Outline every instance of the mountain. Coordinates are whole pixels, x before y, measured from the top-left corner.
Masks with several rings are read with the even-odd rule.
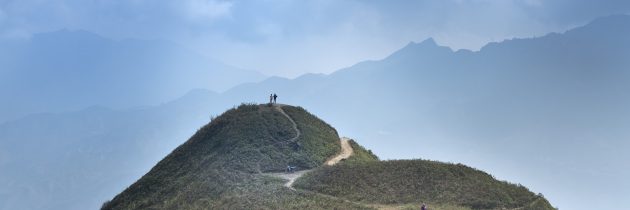
[[[523,187],[497,181],[485,173],[460,165],[437,163],[395,161],[379,162],[378,158],[353,142],[350,154],[356,150],[357,155],[351,155],[347,162],[331,166],[322,166],[326,160],[341,152],[342,147],[340,139],[335,129],[302,108],[284,105],[243,105],[222,114],[200,129],[187,141],[162,160],[140,179],[112,200],[104,204],[103,209],[249,209],[253,208],[270,209],[296,208],[305,209],[363,209],[382,204],[419,204],[416,199],[421,198],[430,204],[445,205],[481,209],[517,208],[530,206],[534,201],[543,200],[538,209],[553,209],[544,198],[535,195]],[[297,178],[298,184],[293,188],[271,172],[282,172],[288,164],[302,170],[313,170],[306,173],[306,179]],[[411,189],[405,189],[398,183],[402,180],[425,190],[416,192]],[[383,190],[363,191],[362,186],[377,186]],[[366,197],[351,196],[355,193]]]
[[[226,106],[213,101],[218,94],[210,91],[195,90],[176,100],[157,106],[120,110],[98,107],[92,107],[81,111],[59,114],[37,114],[15,121],[0,124],[0,171],[0,186],[0,209],[76,209],[97,208],[106,200],[134,181],[195,131],[197,126],[210,120],[208,109],[216,110]]]
[[[96,105],[115,108],[125,108],[163,103],[180,96],[193,89],[207,89],[215,91],[223,91],[236,85],[249,82],[258,82],[266,77],[254,71],[236,68],[211,59],[172,42],[153,40],[141,40],[133,39],[114,41],[86,31],[77,31],[61,30],[53,32],[34,34],[30,40],[6,42],[0,42],[0,83],[0,98],[4,99],[0,107],[0,122],[21,117],[30,113],[73,111]]]
[[[180,209],[185,208],[239,208],[239,204],[253,207],[259,205],[277,205],[282,204],[291,205],[292,200],[302,201],[306,204],[315,202],[308,200],[309,196],[293,193],[288,189],[284,189],[277,178],[265,177],[259,173],[281,171],[289,164],[297,166],[302,169],[312,168],[338,152],[338,136],[335,130],[327,124],[297,107],[271,107],[264,105],[242,105],[237,108],[229,110],[214,119],[207,125],[198,130],[192,137],[161,161],[139,180],[105,205],[103,209],[168,208]],[[329,205],[353,206],[337,200]],[[325,201],[330,200],[322,196],[318,196]],[[259,191],[253,193],[247,191]]]
[[[430,39],[420,43],[411,43],[382,60],[366,61],[327,75],[307,75],[291,80],[270,79],[254,85],[238,86],[224,93],[224,97],[245,99],[255,98],[262,102],[268,91],[278,91],[282,102],[306,106],[349,136],[353,136],[380,156],[389,159],[421,157],[452,162],[459,162],[492,172],[495,176],[510,180],[518,180],[535,191],[546,192],[545,196],[560,208],[577,209],[581,200],[589,200],[590,205],[612,209],[627,208],[615,202],[630,192],[616,185],[629,186],[630,166],[626,161],[629,157],[630,144],[627,140],[630,136],[626,129],[630,124],[630,80],[630,60],[626,59],[630,50],[630,16],[622,15],[600,18],[586,25],[561,33],[554,33],[539,37],[508,40],[489,44],[478,51],[461,50],[457,51],[438,45]]]
[[[597,19],[586,25],[561,33],[554,33],[539,37],[508,40],[489,44],[478,51],[453,51],[431,40],[418,43],[411,43],[381,60],[362,62],[329,75],[309,74],[293,79],[272,77],[260,82],[239,85],[223,93],[197,90],[174,102],[148,107],[129,109],[106,109],[116,114],[96,115],[97,109],[51,114],[39,114],[0,124],[0,172],[0,185],[0,203],[0,209],[75,209],[96,208],[144,174],[156,163],[194,132],[194,128],[231,106],[243,102],[266,102],[271,92],[277,92],[279,102],[303,106],[333,125],[344,135],[352,137],[384,159],[422,158],[464,164],[485,171],[502,180],[516,180],[536,192],[544,192],[544,197],[560,209],[581,209],[587,200],[589,205],[604,209],[629,209],[622,201],[630,192],[630,165],[625,160],[630,159],[630,135],[627,131],[630,124],[629,97],[630,37],[630,16],[621,15]],[[86,152],[71,145],[82,141],[80,148],[111,148],[107,153]],[[70,156],[51,169],[39,170],[62,154]],[[113,179],[90,180],[91,172],[97,172]],[[147,148],[148,153],[131,151],[161,144],[159,149]],[[90,164],[102,158],[112,164]],[[113,121],[108,121],[108,115],[119,116]],[[26,204],[37,206],[28,208],[16,208]],[[59,142],[68,142],[59,147],[53,147]]]

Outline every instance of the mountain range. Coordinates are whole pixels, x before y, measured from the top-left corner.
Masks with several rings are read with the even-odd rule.
[[[0,86],[0,98],[4,99],[0,107],[0,122],[18,118],[31,113],[58,112],[74,111],[91,106],[104,106],[114,108],[123,108],[159,104],[178,97],[193,89],[201,88],[216,91],[223,91],[238,84],[261,81],[265,76],[255,71],[240,69],[206,57],[173,42],[157,40],[139,40],[135,39],[117,40],[108,39],[87,31],[58,30],[53,32],[34,34],[30,39],[10,42],[0,42]]]
[[[0,170],[16,172],[0,174],[0,188],[1,209],[29,209],[48,205],[55,209],[72,209],[95,208],[130,184],[194,132],[195,128],[230,106],[244,102],[266,102],[270,93],[277,92],[279,102],[303,106],[335,126],[343,136],[351,136],[384,159],[421,158],[463,163],[489,172],[500,179],[514,180],[543,195],[559,208],[578,209],[586,199],[590,206],[606,209],[620,209],[618,202],[630,193],[628,153],[629,148],[627,128],[630,124],[630,113],[627,109],[630,101],[630,61],[626,58],[630,53],[630,16],[621,15],[601,18],[581,27],[540,37],[507,40],[489,44],[478,51],[454,50],[439,45],[431,39],[418,43],[411,43],[382,60],[362,62],[329,75],[309,74],[293,79],[272,77],[256,83],[242,84],[221,93],[203,90],[196,90],[173,102],[155,106],[129,109],[92,108],[68,113],[33,115],[0,125]],[[92,177],[89,173],[101,173],[110,179],[83,180],[79,177]],[[52,164],[63,164],[67,170],[53,170],[45,167]],[[70,195],[84,195],[84,200],[63,200]],[[80,141],[90,152],[71,145]],[[99,158],[108,164],[94,164]],[[62,154],[70,158],[57,161]],[[26,203],[34,207],[19,208]],[[67,179],[71,174],[78,177]]]

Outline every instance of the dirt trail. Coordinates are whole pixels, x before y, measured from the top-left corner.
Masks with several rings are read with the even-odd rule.
[[[291,122],[292,126],[296,133],[296,136],[290,139],[289,139],[285,141],[290,141],[294,142],[301,136],[301,132],[298,128],[297,125],[293,119],[287,114],[286,114],[282,108],[285,105],[279,104],[275,105],[273,107],[283,115]]]
[[[341,153],[334,157],[328,160],[325,164],[331,166],[336,164],[340,161],[348,158],[353,154],[353,150],[349,143],[349,141],[350,139],[346,137],[342,137],[341,139],[340,137],[341,150],[342,148]]]
[[[284,186],[289,188],[293,190],[295,190],[292,186],[295,180],[311,170],[302,170],[300,171],[296,171],[292,173],[287,173],[283,172],[279,173],[266,173],[264,174],[269,175],[281,178],[287,180],[287,181]],[[281,104],[275,104],[273,107],[283,115],[291,122],[292,126],[296,133],[296,136],[290,139],[289,139],[285,141],[295,142],[301,136],[301,132],[298,128],[296,122],[281,108],[285,105]]]
[[[306,170],[296,171],[292,173],[281,172],[277,173],[265,173],[265,175],[268,175],[281,178],[287,180],[287,181],[284,185],[284,186],[293,190],[295,190],[292,186],[296,179],[300,177],[308,172],[312,171],[312,169],[308,170]]]
[[[343,137],[340,138],[341,152],[337,155],[325,162],[325,164],[330,166],[336,164],[340,161],[349,157],[353,154],[353,150],[349,143],[350,138]],[[287,181],[284,186],[285,186],[293,190],[296,190],[292,186],[295,180],[308,172],[309,172],[313,169],[307,170],[296,171],[293,173],[265,173],[265,174],[288,180]],[[291,141],[295,142],[301,135],[301,131],[298,129],[297,125],[293,119],[287,114],[286,114],[282,108],[283,104],[277,104],[273,107],[286,117],[291,123],[297,135],[290,139],[285,141]]]
[[[348,158],[353,154],[353,150],[349,143],[350,138],[342,137],[340,140],[342,151],[337,155],[328,160],[325,164],[330,166],[336,164],[342,160]],[[311,169],[309,170],[303,170],[290,173],[280,172],[282,173],[265,173],[265,174],[281,178],[287,180],[284,186],[289,188],[295,190],[292,186],[296,179],[313,170]]]

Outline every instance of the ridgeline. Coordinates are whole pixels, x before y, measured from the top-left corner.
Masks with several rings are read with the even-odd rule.
[[[427,203],[431,209],[553,209],[547,200],[531,192],[525,187],[496,180],[486,173],[466,166],[421,160],[379,161],[376,156],[352,140],[347,141],[352,151],[342,150],[342,141],[334,128],[302,108],[285,105],[264,105],[244,104],[227,111],[201,128],[187,141],[162,160],[140,179],[111,200],[104,203],[102,209],[379,209],[418,209],[421,202]],[[297,173],[290,178],[280,176],[288,165],[296,167]]]

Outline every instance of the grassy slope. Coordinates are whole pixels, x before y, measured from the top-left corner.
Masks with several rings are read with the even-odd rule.
[[[185,143],[176,149],[139,180],[113,199],[103,205],[103,209],[365,209],[371,207],[383,207],[397,209],[413,209],[419,207],[415,204],[420,200],[433,204],[431,209],[457,209],[511,207],[526,205],[524,209],[548,209],[549,203],[543,198],[537,197],[523,187],[497,181],[487,174],[469,167],[422,160],[392,161],[381,161],[370,151],[351,141],[354,153],[350,158],[333,167],[320,167],[298,180],[294,186],[299,189],[308,189],[293,191],[283,186],[284,180],[260,174],[260,172],[282,171],[287,164],[296,165],[301,169],[318,167],[328,158],[338,153],[340,148],[338,135],[334,128],[299,107],[284,106],[283,110],[295,121],[302,134],[295,143],[285,141],[296,135],[289,120],[274,108],[263,105],[242,105],[237,108],[229,110],[202,128]],[[376,205],[366,205],[361,203],[372,203]]]
[[[361,207],[350,203],[311,193],[299,193],[282,187],[282,181],[260,175],[258,171],[281,171],[288,164],[297,165],[301,168],[311,168],[321,165],[325,159],[339,152],[339,142],[337,133],[333,128],[300,108],[287,106],[283,108],[294,120],[303,134],[295,143],[283,141],[296,136],[290,121],[280,113],[271,107],[255,105],[242,105],[235,109],[229,110],[202,128],[185,143],[176,149],[139,180],[109,202],[104,204],[103,209],[189,209],[254,207],[261,208],[296,207],[318,206],[351,209]]]
[[[379,161],[379,158],[374,154],[373,154],[371,150],[368,150],[354,141],[355,140],[350,140],[350,145],[353,149],[353,154],[347,160],[343,160],[340,164],[352,164],[367,163],[372,162]]]
[[[339,137],[336,130],[331,126],[315,116],[310,114],[304,109],[300,107],[284,106],[283,110],[296,122],[298,129],[303,133],[297,141],[297,145],[300,149],[300,152],[309,159],[303,159],[303,162],[293,162],[292,164],[299,166],[297,167],[303,166],[307,168],[311,168],[319,166],[327,159],[340,151]]]
[[[524,209],[553,209],[546,200],[532,193],[525,187],[495,180],[492,176],[481,171],[459,164],[448,164],[439,162],[423,160],[396,160],[394,161],[367,161],[342,164],[331,167],[322,167],[297,180],[293,187],[300,189],[304,189],[359,202],[400,206],[405,204],[425,202],[438,205],[455,205],[459,208],[484,209],[491,209],[528,207]]]

